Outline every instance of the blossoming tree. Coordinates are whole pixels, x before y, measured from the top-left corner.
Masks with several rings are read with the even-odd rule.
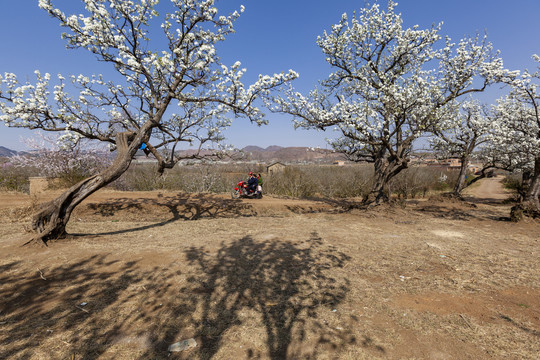
[[[61,74],[53,87],[51,76],[36,71],[36,83],[20,83],[14,74],[6,73],[0,78],[0,118],[7,126],[62,132],[63,141],[75,141],[84,138],[106,142],[117,152],[115,161],[109,168],[76,184],[34,216],[32,226],[37,233],[36,238],[45,242],[65,235],[65,227],[74,208],[89,195],[116,179],[127,170],[137,150],[143,147],[157,159],[160,171],[174,166],[178,160],[174,150],[179,143],[188,142],[200,149],[209,144],[219,143],[223,138],[221,130],[230,124],[227,114],[231,113],[258,123],[265,123],[264,114],[253,103],[258,97],[267,95],[270,90],[296,77],[295,71],[269,76],[262,76],[253,84],[247,87],[241,82],[244,72],[239,61],[229,67],[221,63],[216,51],[216,45],[234,32],[233,24],[240,14],[236,11],[228,16],[219,15],[213,0],[172,0],[168,6],[174,10],[160,16],[157,10],[159,0],[84,0],[86,13],[78,15],[67,15],[53,6],[51,0],[39,0],[39,5],[68,30],[63,35],[69,48],[83,48],[96,55],[98,60],[110,64],[120,76],[120,81],[107,80],[101,75],[71,77],[71,85]],[[170,150],[165,153],[159,150],[166,147]]]
[[[401,15],[395,12],[396,3],[390,0],[386,11],[380,10],[378,3],[363,9],[349,21],[345,13],[340,22],[332,26],[331,31],[318,38],[317,42],[334,72],[306,97],[291,88],[284,94],[274,99],[275,103],[271,110],[292,114],[298,127],[321,129],[334,128],[342,135],[330,143],[338,151],[345,153],[351,160],[372,162],[375,169],[373,186],[365,201],[370,204],[378,204],[388,200],[386,186],[390,179],[407,167],[413,143],[418,137],[437,128],[441,119],[448,113],[448,106],[464,95],[482,91],[505,74],[502,61],[485,38],[476,37],[464,39],[455,44],[448,38],[441,40],[440,25],[423,30],[418,27],[404,28]]]
[[[512,89],[508,95],[500,99],[495,107],[497,121],[493,123],[494,127],[491,133],[491,140],[490,153],[495,162],[501,167],[511,170],[522,170],[525,189],[522,200],[525,206],[540,215],[540,95],[538,91],[540,76],[540,65],[535,73],[524,72],[521,78],[510,83]],[[535,54],[534,59],[540,64],[540,57]]]
[[[106,148],[100,144],[92,143],[83,139],[75,144],[71,143],[58,144],[56,137],[38,133],[36,137],[28,138],[23,141],[28,148],[33,150],[29,153],[18,154],[10,159],[10,163],[15,166],[25,168],[32,168],[36,169],[39,175],[46,178],[59,180],[61,185],[72,185],[87,177],[104,169],[112,164],[112,160]]]
[[[431,148],[439,152],[445,157],[458,157],[461,162],[459,175],[452,192],[456,196],[460,196],[461,192],[464,188],[468,166],[473,152],[489,140],[489,135],[493,118],[488,112],[487,108],[483,106],[477,101],[467,101],[462,104],[461,109],[456,109],[457,111],[446,118],[442,119],[434,135],[430,140]]]

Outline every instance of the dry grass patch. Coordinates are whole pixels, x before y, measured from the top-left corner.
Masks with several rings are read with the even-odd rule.
[[[516,224],[501,220],[508,209],[480,203],[476,207],[438,201],[410,203],[403,207],[382,207],[368,211],[351,207],[338,210],[322,201],[300,201],[266,198],[265,202],[232,200],[219,196],[189,197],[179,194],[155,192],[137,198],[111,193],[89,199],[78,211],[67,229],[73,237],[51,243],[49,248],[21,248],[21,223],[2,223],[0,235],[0,357],[34,359],[235,359],[465,359],[535,359],[539,351],[540,312],[539,247],[540,223],[532,221]],[[199,346],[185,352],[167,354],[169,344],[194,337]]]

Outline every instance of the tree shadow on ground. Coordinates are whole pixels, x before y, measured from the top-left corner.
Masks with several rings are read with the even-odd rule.
[[[70,235],[77,236],[85,236],[116,235],[120,234],[146,230],[153,228],[164,226],[176,221],[180,221],[197,220],[203,218],[249,217],[258,215],[251,205],[246,204],[239,200],[225,199],[203,194],[189,195],[180,193],[175,196],[171,196],[154,198],[143,198],[137,199],[123,198],[97,203],[91,203],[87,205],[89,209],[93,211],[95,215],[106,216],[108,217],[123,212],[128,218],[131,213],[135,219],[140,219],[144,221],[150,221],[162,218],[168,215],[167,219],[155,223],[122,230],[89,234],[83,234],[79,233]],[[133,215],[133,212],[138,213],[138,215]]]
[[[499,317],[507,322],[521,330],[525,331],[525,332],[537,337],[540,338],[540,331],[530,328],[519,323],[514,320],[508,316],[499,313]]]
[[[392,198],[389,203],[379,206],[372,206],[365,204],[362,200],[354,199],[335,199],[318,197],[309,199],[323,204],[330,205],[330,208],[313,207],[305,206],[287,206],[289,211],[300,214],[324,212],[325,213],[347,213],[355,210],[359,210],[369,214],[370,210],[377,210],[381,207],[394,208],[410,208],[417,212],[430,215],[439,218],[443,218],[451,220],[466,221],[474,219],[487,219],[497,221],[510,221],[510,216],[501,216],[501,211],[500,207],[504,207],[511,199],[480,198],[468,196],[461,199],[449,197],[444,197],[440,196],[430,197],[427,202],[414,199],[409,199],[401,200]],[[489,207],[484,206],[480,211],[476,209],[478,205],[488,205]]]
[[[472,196],[464,196],[464,201],[469,204],[473,206],[482,205],[488,205],[483,207],[482,212],[483,216],[479,216],[479,218],[485,218],[491,220],[498,221],[502,221],[506,222],[511,221],[510,212],[509,206],[517,203],[516,199],[515,199],[510,196],[506,199],[488,198],[480,198]],[[501,215],[503,208],[506,215]]]
[[[121,261],[112,259],[112,255],[97,255],[55,266],[35,270],[31,264],[14,261],[1,266],[0,279],[0,357],[24,359],[39,358],[74,358],[94,359],[108,357],[169,359],[168,345],[194,336],[199,346],[187,352],[173,353],[173,357],[188,359],[211,359],[221,352],[243,358],[312,359],[325,350],[331,356],[354,344],[366,347],[365,340],[355,338],[353,330],[358,319],[341,313],[340,330],[329,326],[325,318],[346,298],[350,285],[341,271],[350,258],[314,234],[308,240],[293,242],[280,240],[257,241],[249,236],[222,244],[215,253],[198,246],[185,251],[186,262],[166,264],[160,267],[143,267],[136,261]],[[236,330],[247,336],[254,331],[255,340],[240,348],[230,336]]]
[[[311,200],[330,205],[331,208],[325,211],[331,213],[344,213],[349,212],[353,210],[367,210],[371,207],[361,200],[357,199],[334,198],[318,197],[310,198]]]
[[[76,332],[80,327],[81,333],[63,341],[69,349],[64,355],[86,354],[84,358],[93,359],[99,357],[108,340],[113,337],[124,321],[115,322],[111,327],[109,320],[95,316],[112,306],[121,308],[122,304],[121,296],[128,286],[142,280],[134,269],[134,263],[118,264],[114,261],[108,261],[105,256],[96,255],[80,261],[52,268],[30,271],[20,274],[21,270],[9,272],[5,270],[6,265],[2,266],[3,270],[0,274],[0,323],[4,331],[0,332],[0,358],[8,358],[29,359],[35,356],[36,350],[48,337],[68,331]],[[81,305],[89,299],[100,299],[85,306]],[[54,358],[53,352],[41,351],[47,356]],[[114,267],[116,271],[101,269]],[[16,264],[12,264],[11,268],[15,269]]]
[[[465,201],[472,204],[479,204],[495,206],[499,206],[509,202],[515,202],[513,198],[509,197],[505,199],[491,198],[480,198],[472,196],[464,196],[464,201]]]
[[[342,302],[349,289],[348,280],[335,278],[327,275],[328,270],[343,267],[348,260],[348,256],[325,244],[317,234],[313,233],[308,240],[297,243],[279,241],[265,242],[257,242],[248,236],[221,247],[215,257],[208,256],[204,248],[192,248],[187,251],[187,262],[199,269],[200,274],[188,278],[188,285],[182,292],[197,292],[206,294],[202,300],[202,312],[199,318],[195,336],[201,340],[201,348],[197,355],[201,359],[211,359],[220,349],[226,332],[233,327],[242,325],[249,315],[257,313],[265,327],[267,352],[271,359],[296,358],[300,355],[304,358],[311,358],[314,354],[297,354],[299,347],[291,344],[298,345],[306,338],[306,334],[319,326],[319,342],[329,344],[355,343],[355,339],[345,336],[331,337],[321,322],[316,324],[309,320],[317,320],[317,311],[322,308],[331,309]],[[245,356],[256,357],[261,355],[261,349],[247,348]]]
[[[441,199],[436,197],[430,199],[426,202],[418,204],[415,211],[436,217],[441,218],[460,221],[479,220],[508,221],[509,217],[500,215],[507,209],[504,209],[505,205],[502,200],[490,199],[467,198],[459,199]]]
[[[426,205],[422,205],[418,210],[419,212],[430,215],[437,218],[442,218],[452,220],[467,221],[476,218],[470,211],[466,211],[462,209],[450,207],[443,204],[439,205],[435,204],[428,204]]]

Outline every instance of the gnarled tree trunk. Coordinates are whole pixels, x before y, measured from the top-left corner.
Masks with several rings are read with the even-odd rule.
[[[526,187],[522,201],[511,209],[511,219],[514,221],[520,221],[524,216],[536,218],[540,218],[540,157],[535,159],[535,164],[533,172],[524,180],[524,184]],[[526,181],[529,184],[525,184]]]
[[[44,204],[38,213],[34,215],[32,222],[32,229],[38,233],[32,240],[37,241],[42,241],[46,244],[49,240],[61,238],[66,236],[66,226],[75,207],[90,195],[118,178],[128,169],[140,143],[148,138],[151,128],[148,128],[145,132],[142,128],[138,133],[136,137],[134,133],[127,132],[118,134],[116,140],[118,154],[113,164],[108,168],[99,174],[95,175],[80,182],[70,188],[56,199]],[[144,136],[147,132],[148,136]]]
[[[370,192],[363,200],[364,204],[372,206],[383,204],[389,201],[388,186],[389,181],[400,172],[407,167],[407,162],[400,159],[394,158],[378,157],[374,163],[374,182]]]
[[[536,210],[540,212],[540,199],[539,201],[540,193],[540,157],[535,158],[535,164],[534,171],[531,178],[530,177],[530,182],[524,198],[524,202],[532,205]]]
[[[465,187],[467,168],[468,168],[469,160],[467,156],[462,156],[461,159],[460,174],[459,172],[458,178],[453,190],[452,194],[457,197],[461,197],[461,193],[462,191]]]

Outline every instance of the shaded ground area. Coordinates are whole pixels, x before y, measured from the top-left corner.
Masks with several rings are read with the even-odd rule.
[[[515,224],[506,221],[510,205],[482,199],[496,199],[491,191],[489,197],[479,197],[478,192],[465,203],[437,200],[413,201],[397,206],[362,210],[358,201],[292,200],[266,197],[261,200],[232,200],[229,196],[191,195],[159,192],[139,193],[101,192],[88,199],[75,213],[68,228],[72,238],[51,242],[49,248],[19,247],[27,236],[20,230],[39,201],[16,194],[0,194],[0,326],[0,358],[29,359],[333,359],[536,359],[540,349],[540,286],[539,267],[540,223],[532,220]],[[197,347],[184,352],[168,354],[168,345],[191,337],[197,341]]]

